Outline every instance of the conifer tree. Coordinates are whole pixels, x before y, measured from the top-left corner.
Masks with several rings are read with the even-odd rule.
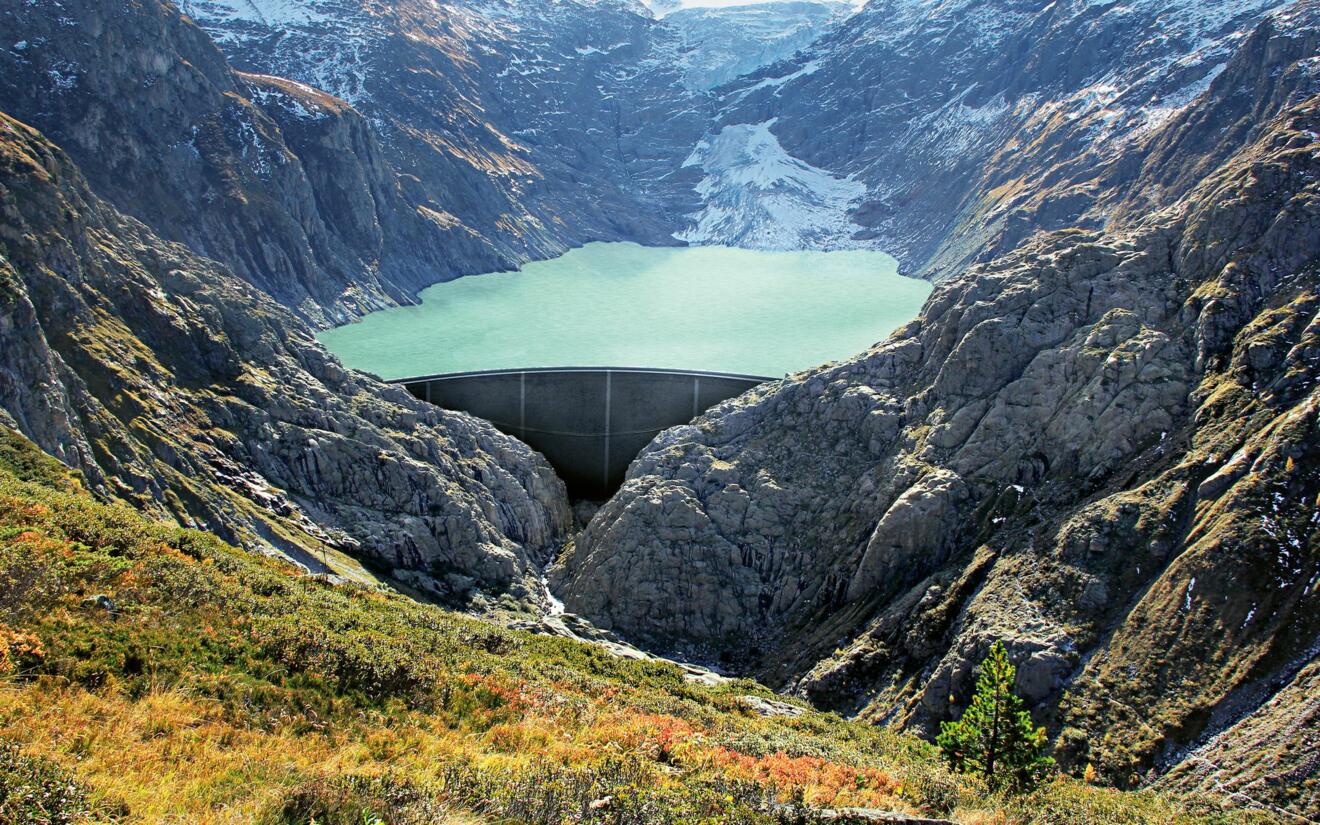
[[[956,771],[981,775],[993,790],[1006,789],[1019,792],[1031,789],[1050,771],[1055,761],[1046,754],[1045,730],[1034,726],[1021,698],[1013,692],[1016,671],[1002,642],[996,642],[986,659],[979,666],[975,693],[969,706],[958,721],[943,723],[937,741],[946,759]]]

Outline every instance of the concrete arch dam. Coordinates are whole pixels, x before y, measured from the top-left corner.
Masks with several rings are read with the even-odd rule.
[[[541,452],[565,481],[573,498],[604,500],[619,488],[634,457],[662,430],[688,422],[715,405],[771,379],[765,377],[708,372],[634,368],[545,368],[444,374],[397,380],[418,399],[483,418]]]

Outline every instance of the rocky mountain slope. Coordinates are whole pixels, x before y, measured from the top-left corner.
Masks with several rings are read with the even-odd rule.
[[[468,232],[442,217],[442,205],[409,196],[386,161],[371,128],[357,112],[323,92],[279,79],[234,73],[206,34],[161,0],[113,6],[82,0],[34,3],[6,0],[0,6],[6,42],[0,49],[0,109],[42,130],[76,159],[100,195],[168,239],[183,242],[200,254],[223,261],[244,278],[314,323],[340,322],[374,308],[409,299],[416,290],[454,271],[459,261],[474,254]]]
[[[10,84],[0,84],[0,105],[65,144],[114,204],[203,254],[216,257],[317,324],[340,322],[384,303],[408,300],[422,286],[453,275],[501,268],[590,240],[721,243],[768,248],[878,247],[896,253],[908,269],[937,278],[1013,248],[1037,229],[1108,225],[1120,193],[1146,193],[1165,205],[1183,190],[1142,188],[1135,175],[1151,155],[1151,137],[1209,86],[1257,22],[1287,1],[985,3],[875,2],[843,21],[843,6],[777,2],[738,9],[683,9],[659,19],[629,0],[517,3],[498,0],[373,3],[362,0],[189,0],[183,5],[225,53],[159,0],[115,16],[84,0],[53,7],[13,0],[2,12],[18,40],[0,53]],[[160,66],[184,66],[163,84]],[[732,78],[715,96],[707,87]]]
[[[587,240],[631,240],[654,244],[711,239],[780,248],[812,245],[818,237],[840,238],[848,222],[838,217],[865,191],[859,184],[819,206],[829,225],[802,218],[799,231],[733,237],[709,223],[688,226],[712,184],[703,173],[731,150],[717,147],[714,158],[701,140],[716,114],[710,88],[796,53],[841,21],[851,7],[836,3],[798,2],[678,10],[657,21],[634,3],[612,0],[515,4],[490,0],[419,4],[403,2],[384,5],[348,0],[304,0],[296,3],[238,0],[191,0],[185,7],[214,36],[234,65],[251,71],[288,77],[343,97],[369,117],[394,164],[409,174],[409,179],[510,260],[551,254]],[[726,185],[735,188],[752,179],[764,191],[783,175],[812,193],[820,188],[811,171],[772,150]],[[444,180],[449,191],[431,191]]]
[[[0,431],[0,645],[0,820],[18,825],[74,822],[323,825],[464,825],[522,823],[601,825],[859,825],[876,820],[930,825],[997,820],[1039,825],[1085,822],[1153,822],[1186,825],[1265,825],[1272,820],[1249,812],[1222,812],[1217,795],[1127,794],[1073,780],[1053,781],[1028,796],[1004,797],[944,766],[936,749],[908,735],[820,712],[744,679],[697,684],[674,664],[609,657],[595,646],[507,630],[401,596],[296,576],[288,566],[91,498],[65,468],[4,427]],[[871,815],[840,815],[840,807],[871,808]]]
[[[713,116],[712,101],[692,72],[721,75],[783,56],[816,36],[836,12],[817,3],[786,4],[740,41],[736,57],[713,46],[696,21],[684,26],[661,23],[635,3],[612,0],[530,4],[487,0],[375,3],[352,0],[189,0],[179,8],[158,0],[113,9],[90,0],[5,0],[0,10],[10,42],[0,49],[0,108],[44,131],[82,166],[97,192],[165,237],[218,260],[316,325],[341,323],[374,308],[410,300],[419,289],[444,278],[508,267],[592,240],[629,240],[665,245],[697,205],[698,171],[683,165]],[[708,26],[728,33],[733,11],[711,15]]]
[[[548,256],[589,240],[626,240],[667,244],[682,215],[694,208],[693,181],[680,164],[705,129],[711,114],[709,100],[684,86],[677,31],[653,19],[638,4],[612,0],[576,0],[559,3],[466,0],[437,3],[408,0],[385,4],[355,0],[304,0],[294,3],[265,0],[191,0],[185,8],[212,34],[235,67],[303,82],[345,99],[367,117],[408,190],[443,205],[444,214],[478,236],[507,262]]]
[[[85,476],[92,489],[262,552],[275,550],[315,570],[328,558],[332,568],[363,574],[350,559],[372,562],[443,598],[460,601],[508,592],[531,604],[542,600],[538,565],[565,534],[570,518],[562,484],[538,454],[482,422],[415,402],[407,393],[346,370],[315,342],[310,327],[220,265],[163,240],[93,195],[75,164],[30,127],[3,115],[0,131],[0,417]]]
[[[558,564],[555,589],[569,609],[652,646],[725,661],[844,712],[928,730],[955,712],[969,691],[971,668],[995,639],[1006,638],[1020,668],[1018,685],[1047,720],[1065,765],[1093,764],[1117,783],[1135,783],[1175,768],[1164,783],[1234,791],[1243,802],[1316,817],[1313,677],[1320,632],[1313,604],[1320,587],[1317,356],[1320,87],[1316,59],[1320,4],[1304,2],[1260,25],[1195,104],[1171,118],[1149,142],[1150,162],[1128,172],[1142,193],[1116,198],[1109,230],[1061,230],[951,278],[937,289],[918,320],[859,358],[768,385],[661,436],[635,461],[623,490],[603,508]]]
[[[685,85],[696,90],[710,90],[764,67],[786,59],[813,43],[853,11],[850,4],[807,0],[726,7],[681,9],[665,16],[664,23],[679,30]]]
[[[782,152],[832,187],[850,183],[855,193],[843,201],[810,191],[767,209],[735,186],[710,185],[694,221],[699,228],[713,214],[724,218],[722,228],[686,236],[709,242],[739,239],[756,229],[773,236],[779,215],[822,210],[832,216],[833,233],[812,238],[814,245],[826,247],[861,241],[896,254],[908,270],[937,278],[956,272],[964,264],[1007,252],[1038,229],[1104,225],[1109,216],[1096,199],[1128,184],[1145,155],[1147,137],[1190,105],[1221,71],[1252,27],[1287,0],[1155,0],[1127,3],[1063,0],[1059,2],[875,0],[798,57],[741,79],[723,91],[719,115],[707,139],[724,139],[729,130],[768,127]],[[762,186],[769,200],[784,200],[780,187]]]

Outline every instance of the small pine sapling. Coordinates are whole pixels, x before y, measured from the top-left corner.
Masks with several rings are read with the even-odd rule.
[[[1027,791],[1036,786],[1053,768],[1054,760],[1048,755],[1044,728],[1035,727],[1022,699],[1013,692],[1016,671],[1002,642],[996,642],[986,659],[979,666],[975,694],[969,706],[958,721],[943,723],[936,742],[955,771],[980,775],[993,790]]]

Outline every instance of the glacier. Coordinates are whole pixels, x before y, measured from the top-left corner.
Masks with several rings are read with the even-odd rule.
[[[787,153],[771,130],[775,121],[725,126],[717,135],[704,137],[684,162],[684,167],[699,167],[706,175],[696,187],[704,206],[689,217],[693,223],[673,236],[677,239],[699,245],[727,245],[760,250],[822,250],[862,248],[867,245],[849,238],[859,229],[847,215],[866,196],[866,185],[850,178],[838,178]]]

